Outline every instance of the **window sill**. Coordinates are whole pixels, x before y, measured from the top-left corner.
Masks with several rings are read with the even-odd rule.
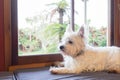
[[[39,55],[25,56],[19,56],[18,59],[18,65],[28,64],[39,63],[45,63],[49,62],[62,61],[63,59],[62,55],[60,54],[48,54],[44,55]]]

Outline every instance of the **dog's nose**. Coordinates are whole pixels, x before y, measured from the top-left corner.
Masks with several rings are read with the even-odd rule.
[[[58,47],[62,50],[64,49],[64,46],[62,46]]]

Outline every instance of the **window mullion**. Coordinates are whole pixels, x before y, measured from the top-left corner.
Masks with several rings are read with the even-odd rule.
[[[74,30],[74,0],[71,0],[71,20],[70,24],[72,28],[73,32]]]

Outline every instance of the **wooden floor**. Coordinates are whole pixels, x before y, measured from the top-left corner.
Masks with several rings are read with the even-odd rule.
[[[49,67],[45,67],[41,68],[36,68],[22,69],[16,70],[13,72],[0,72],[0,80],[120,80],[120,74],[109,73],[105,72],[96,72],[92,73],[90,72],[78,74],[66,74],[62,75],[52,74],[49,72]]]

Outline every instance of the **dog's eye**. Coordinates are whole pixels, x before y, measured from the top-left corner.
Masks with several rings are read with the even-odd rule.
[[[73,42],[72,41],[68,41],[68,43],[73,44]]]

